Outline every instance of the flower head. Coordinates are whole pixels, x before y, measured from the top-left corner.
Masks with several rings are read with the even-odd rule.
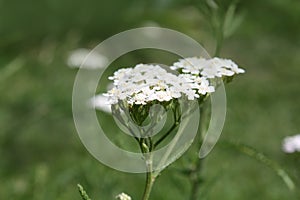
[[[168,72],[164,69],[158,65],[144,64],[137,64],[134,68],[130,68],[120,69],[114,73],[114,75],[108,78],[114,81],[114,87],[105,95],[109,97],[110,104],[116,104],[120,100],[126,100],[130,104],[144,105],[152,101],[166,102],[172,99],[176,99],[181,97],[182,95],[187,96],[189,100],[193,100],[199,97],[199,93],[204,94],[214,91],[208,83],[203,80],[192,84],[190,81],[194,79],[194,77],[186,75],[181,75],[177,76],[173,74]]]
[[[174,63],[170,68],[173,70],[181,70],[182,73],[186,74],[190,74],[196,76],[200,76],[205,78],[208,79],[226,76],[232,76],[236,74],[243,73],[246,71],[240,68],[231,60],[218,58],[216,57],[212,59],[207,59],[195,57],[191,57],[189,58],[181,59],[177,62]]]
[[[201,95],[204,96],[215,91],[215,87],[211,85],[210,80],[217,77],[230,76],[246,72],[237,66],[234,62],[228,59],[215,58],[211,59],[207,59],[195,57],[189,57],[191,58],[181,59],[173,64],[170,69],[182,72],[178,75],[168,72],[163,68],[158,65],[150,64],[139,64],[132,68],[125,68],[117,70],[109,79],[114,81],[113,82],[114,87],[105,94],[108,98],[110,104],[116,104],[120,100],[126,100],[131,105],[144,105],[152,101],[165,102],[185,96],[189,100],[193,100],[200,97]]]

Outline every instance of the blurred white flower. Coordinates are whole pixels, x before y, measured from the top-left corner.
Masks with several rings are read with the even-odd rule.
[[[103,55],[94,51],[87,49],[80,48],[82,49],[77,49],[71,52],[70,53],[68,58],[67,61],[68,66],[72,68],[80,68],[80,67],[88,69],[100,69],[105,67],[108,62],[108,59]]]
[[[141,25],[144,27],[152,27],[152,29],[150,28],[151,29],[142,30],[144,34],[145,37],[146,35],[146,38],[157,39],[159,39],[162,33],[161,29],[159,29],[160,25],[157,22],[153,21],[146,21]]]
[[[109,104],[108,97],[107,97],[102,94],[98,94],[100,95],[97,95],[91,98],[88,103],[89,107],[93,107],[91,108],[96,109],[107,113],[111,113],[111,105]]]
[[[284,138],[282,145],[282,149],[285,153],[289,153],[300,152],[300,134],[292,136],[291,136]]]
[[[128,195],[124,193],[122,193],[118,195],[117,194],[116,199],[121,200],[131,200],[131,197]]]

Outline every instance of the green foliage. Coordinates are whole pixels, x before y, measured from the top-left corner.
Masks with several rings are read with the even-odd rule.
[[[233,148],[233,150],[236,150],[242,153],[255,159],[259,162],[271,168],[284,182],[288,188],[292,191],[295,189],[295,184],[292,180],[290,176],[288,174],[281,166],[271,159],[267,157],[267,156],[253,148],[247,145],[235,142],[229,141],[226,142],[226,143],[228,147]]]
[[[83,47],[94,47],[97,43],[122,30],[138,26],[153,20],[161,26],[175,29],[183,32],[202,42],[210,53],[214,52],[211,32],[207,32],[205,21],[193,1],[156,1],[157,5],[147,6],[147,2],[122,0],[104,1],[60,1],[56,0],[24,1],[2,0],[0,4],[0,128],[0,178],[1,182],[0,199],[31,200],[39,199],[50,200],[80,199],[75,185],[79,182],[87,187],[91,196],[111,199],[122,191],[128,191],[134,199],[139,199],[144,180],[144,175],[121,173],[104,166],[90,156],[78,138],[72,117],[71,103],[73,82],[76,75],[76,70],[68,68],[65,61],[70,50]],[[230,7],[231,1],[215,1],[220,6],[222,2],[229,2],[220,8],[224,10],[222,17],[227,15],[225,24],[226,35],[232,35],[224,43],[221,56],[235,59],[240,65],[246,66],[247,73],[227,86],[228,108],[226,123],[221,139],[233,138],[242,143],[252,146],[280,164],[298,187],[300,183],[299,164],[299,155],[286,155],[281,152],[281,142],[284,137],[299,132],[300,116],[299,66],[300,26],[299,1],[291,0],[241,1]],[[300,194],[296,188],[292,193],[272,171],[254,161],[217,145],[205,162],[204,172],[205,178],[200,195],[205,195],[209,199],[270,199],[299,200]],[[190,186],[186,179],[172,167],[158,178],[158,187],[154,186],[152,198],[165,200],[186,199],[186,195],[190,190]],[[158,54],[139,51],[124,56],[122,62],[113,63],[113,69],[126,62],[129,66],[140,62],[157,62]],[[105,128],[111,132],[109,136],[124,145],[124,141],[129,141],[118,135],[118,130],[111,122],[112,118],[104,113],[97,113]],[[194,148],[185,155],[189,158],[197,158],[199,148]],[[240,15],[241,19],[231,17],[233,12]],[[184,160],[179,160],[175,165],[179,167]],[[112,70],[108,69],[105,73],[111,75]]]

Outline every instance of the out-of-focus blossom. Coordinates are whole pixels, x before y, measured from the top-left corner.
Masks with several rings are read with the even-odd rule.
[[[68,66],[72,68],[77,68],[94,69],[100,69],[105,67],[108,62],[108,59],[103,55],[95,51],[90,50],[81,48],[82,49],[77,49],[71,52],[70,53],[68,58],[67,61]]]
[[[118,195],[117,194],[116,199],[121,200],[131,200],[131,197],[128,195],[124,193],[122,193]]]
[[[162,33],[161,29],[157,29],[161,26],[156,22],[154,21],[147,21],[142,24],[143,27],[152,27],[152,29],[149,29],[143,30],[144,36],[147,38],[155,39],[159,39]]]
[[[107,97],[102,94],[99,94],[95,96],[90,99],[88,103],[89,107],[91,107],[98,110],[108,113],[111,113],[111,105],[109,104],[108,97]]]
[[[282,150],[286,153],[291,153],[300,152],[300,134],[292,136],[291,136],[284,138],[282,145]]]

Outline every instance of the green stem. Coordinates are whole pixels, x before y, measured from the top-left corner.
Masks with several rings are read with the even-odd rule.
[[[199,199],[200,188],[202,181],[201,173],[203,162],[203,160],[199,158],[197,158],[195,163],[194,165],[195,167],[189,171],[189,180],[191,184],[190,199],[191,200],[195,200]],[[199,121],[199,129],[196,138],[197,143],[198,141],[199,147],[196,149],[200,149],[202,144],[202,138],[205,136],[201,134],[203,134],[207,128],[207,123],[209,123],[210,113],[209,115],[210,109],[208,109],[209,105],[210,104],[206,103],[204,105],[200,111],[201,121]]]
[[[154,183],[156,177],[154,175],[152,171],[153,170],[152,167],[152,156],[150,152],[149,154],[145,156],[148,157],[146,160],[147,173],[146,174],[146,182],[145,186],[142,200],[148,200]]]
[[[154,176],[153,171],[153,154],[151,153],[153,148],[152,138],[150,137],[148,138],[141,138],[139,141],[140,148],[143,155],[144,155],[147,173],[146,174],[146,182],[143,195],[142,200],[148,200],[154,183],[156,176]]]
[[[152,189],[155,178],[154,177],[152,174],[152,172],[147,172],[146,177],[146,183],[143,196],[142,200],[148,200]]]

